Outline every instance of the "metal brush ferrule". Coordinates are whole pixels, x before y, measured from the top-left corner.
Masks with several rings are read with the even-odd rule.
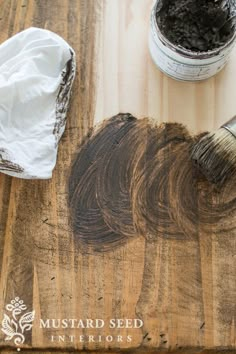
[[[225,130],[228,130],[236,139],[236,116],[235,116],[227,122],[220,127],[227,129]]]

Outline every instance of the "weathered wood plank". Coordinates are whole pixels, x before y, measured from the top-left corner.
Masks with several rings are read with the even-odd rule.
[[[54,353],[86,349],[91,351],[121,348],[139,353],[151,351],[162,354],[162,350],[170,349],[177,353],[218,353],[236,350],[235,329],[236,310],[235,306],[236,283],[235,232],[228,234],[227,239],[213,233],[210,237],[200,230],[198,240],[182,241],[160,239],[151,243],[138,236],[121,247],[105,253],[96,253],[76,247],[70,227],[67,200],[67,184],[71,163],[81,141],[93,124],[120,112],[130,112],[138,117],[151,116],[158,122],[174,121],[186,124],[193,133],[216,127],[235,113],[234,82],[236,72],[235,51],[229,64],[217,77],[201,83],[180,83],[168,78],[158,71],[150,59],[147,46],[148,22],[152,0],[0,0],[0,42],[28,26],[39,26],[56,32],[67,40],[74,48],[77,54],[77,72],[66,130],[60,145],[57,165],[51,181],[23,181],[0,174],[0,261],[1,267],[0,290],[0,309],[2,314],[7,304],[17,295],[24,300],[28,308],[36,311],[35,325],[26,337],[25,346],[33,349],[25,352],[45,352],[49,347]],[[69,334],[78,336],[72,344],[68,341],[51,341],[51,335],[68,334],[62,330],[39,328],[39,318],[102,318],[107,322],[112,318],[143,318],[143,329],[114,329],[111,335],[132,335],[132,342],[79,342],[78,335],[94,335],[91,329],[78,330],[72,329]],[[100,330],[96,330],[96,335],[108,335],[112,331],[106,326]],[[0,347],[4,348],[6,343],[2,332],[0,338]],[[12,342],[12,348],[0,351],[6,353],[17,350]],[[210,352],[200,348],[214,348]]]
[[[198,350],[189,348],[185,348],[185,349],[176,350],[172,351],[149,349],[148,352],[141,349],[133,349],[129,350],[129,349],[125,350],[109,351],[110,354],[123,353],[125,353],[130,354],[128,353],[137,354],[144,354],[148,353],[153,354],[164,354],[168,353],[177,354],[221,354],[222,352],[225,354],[230,354],[234,353],[234,350],[221,349],[217,350],[218,349],[210,350],[204,350],[198,349]],[[51,354],[57,353],[60,354],[65,354],[69,351],[58,350],[48,351],[36,349],[38,353]],[[35,351],[29,350],[21,350],[20,353],[25,354],[31,354],[35,353]],[[82,351],[70,350],[69,353],[77,353],[84,354],[89,352],[87,351]],[[5,354],[9,354],[15,352],[15,350],[2,350],[1,353]],[[104,353],[104,350],[93,352],[95,351],[89,351],[90,354],[100,353]]]

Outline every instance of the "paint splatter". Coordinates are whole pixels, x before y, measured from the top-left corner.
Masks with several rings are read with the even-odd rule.
[[[82,144],[72,167],[69,182],[69,204],[71,216],[71,222],[75,239],[89,245],[93,246],[96,251],[108,250],[117,245],[123,244],[130,238],[141,235],[148,239],[155,240],[159,237],[182,239],[192,239],[198,237],[199,230],[206,232],[226,232],[236,227],[233,216],[236,211],[236,190],[232,180],[220,190],[216,190],[196,169],[191,160],[190,153],[192,146],[201,136],[192,137],[182,125],[175,123],[156,125],[149,118],[137,119],[128,113],[115,116],[105,121],[98,127],[91,131]]]

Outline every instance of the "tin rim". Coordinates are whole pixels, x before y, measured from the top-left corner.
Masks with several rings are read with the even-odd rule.
[[[206,51],[197,52],[189,50],[185,48],[174,44],[170,41],[167,38],[161,31],[158,25],[156,17],[157,8],[159,0],[155,2],[151,15],[152,20],[153,20],[156,32],[159,38],[163,45],[167,45],[170,49],[183,56],[187,58],[198,59],[203,59],[210,58],[216,56],[225,49],[229,48],[233,43],[235,41],[236,35],[236,28],[235,28],[231,38],[223,45],[219,47],[212,50]]]

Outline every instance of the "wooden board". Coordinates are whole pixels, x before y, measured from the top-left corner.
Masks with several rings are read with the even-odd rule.
[[[193,133],[215,128],[235,114],[235,96],[236,50],[225,70],[215,77],[200,83],[181,83],[168,78],[157,69],[150,58],[147,41],[151,0],[0,0],[0,38],[1,42],[24,28],[36,26],[52,30],[68,40],[77,53],[77,72],[66,130],[60,144],[57,166],[50,181],[25,181],[0,174],[0,260],[1,268],[0,291],[1,317],[8,303],[17,296],[23,299],[29,310],[35,309],[36,316],[32,332],[28,331],[23,348],[31,348],[35,352],[58,349],[61,353],[72,350],[102,351],[119,348],[146,353],[150,350],[160,354],[167,349],[183,353],[205,353],[205,348],[220,353],[224,349],[236,351],[235,323],[236,317],[236,283],[235,279],[236,263],[236,232],[231,232],[226,239],[214,234],[207,237],[200,233],[198,240],[182,242],[162,239],[152,245],[139,236],[122,246],[106,253],[85,252],[76,247],[70,230],[67,200],[67,183],[71,162],[80,142],[94,124],[119,112],[129,112],[139,118],[147,116],[154,118],[158,122],[182,122]],[[106,326],[100,330],[71,330],[70,335],[113,335],[132,336],[132,342],[100,342],[81,343],[78,338],[72,344],[67,341],[51,341],[51,335],[68,335],[68,332],[38,328],[39,319],[88,318],[101,318],[107,321],[113,318],[135,319],[140,314],[145,325],[140,329],[109,330]],[[10,351],[17,351],[14,342],[6,342],[2,332],[0,338],[0,347]]]

